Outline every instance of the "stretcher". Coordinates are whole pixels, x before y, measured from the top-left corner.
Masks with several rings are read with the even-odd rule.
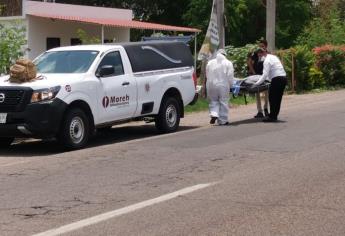
[[[235,97],[241,95],[243,95],[245,102],[246,105],[247,103],[247,95],[251,95],[265,91],[269,90],[270,83],[267,81],[265,81],[259,85],[254,85],[259,79],[262,76],[258,75],[254,75],[252,76],[246,77],[243,79],[235,79],[233,80],[233,84],[231,87],[231,92],[234,98]]]

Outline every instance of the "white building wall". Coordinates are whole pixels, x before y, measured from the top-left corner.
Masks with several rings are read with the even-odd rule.
[[[71,38],[78,38],[76,33],[78,29],[83,29],[90,37],[94,36],[101,39],[101,26],[99,25],[87,24],[69,21],[55,20],[48,19],[31,16],[26,14],[42,14],[78,17],[93,18],[101,18],[132,20],[132,10],[98,7],[63,4],[31,1],[23,0],[23,16],[15,17],[0,17],[0,24],[11,24],[17,22],[21,25],[26,27],[27,33],[27,44],[22,48],[30,50],[27,53],[28,58],[33,59],[47,49],[47,43],[46,41],[48,37],[56,38],[60,38],[61,46],[69,46]],[[113,40],[116,42],[126,42],[130,41],[130,29],[126,28],[104,27],[104,39]]]
[[[101,26],[97,25],[87,24],[69,21],[58,20],[54,20],[36,17],[32,16],[28,16],[28,46],[30,50],[28,55],[31,60],[39,55],[47,49],[47,43],[46,41],[48,37],[55,38],[60,38],[61,46],[71,46],[71,38],[78,38],[77,34],[77,30],[80,29],[84,30],[89,36],[94,37],[101,39]],[[105,27],[104,33],[105,39],[116,40],[116,42],[126,42],[130,41],[130,29],[121,28]]]

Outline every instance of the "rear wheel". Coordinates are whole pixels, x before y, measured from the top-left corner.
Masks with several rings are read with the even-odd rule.
[[[60,133],[59,132],[58,138],[59,142],[65,147],[69,149],[78,149],[83,147],[87,144],[90,134],[90,123],[88,118],[84,111],[78,108],[74,108],[69,110],[68,110],[64,118]]]
[[[168,97],[163,100],[160,109],[159,113],[155,120],[156,128],[160,131],[165,133],[172,132],[176,131],[178,129],[180,121],[180,113],[179,104],[176,98],[172,97]]]
[[[14,140],[14,138],[12,137],[0,137],[0,148],[5,148],[10,146]]]

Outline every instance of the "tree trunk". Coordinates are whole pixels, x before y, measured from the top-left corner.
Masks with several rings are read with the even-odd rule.
[[[21,16],[22,14],[22,1],[20,0],[0,0],[0,16]]]

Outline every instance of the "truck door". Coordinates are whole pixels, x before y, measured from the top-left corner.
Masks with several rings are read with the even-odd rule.
[[[114,73],[100,78],[103,88],[103,92],[104,94],[100,101],[99,101],[102,107],[104,121],[107,122],[129,118],[133,116],[136,110],[137,106],[137,93],[136,82],[134,77],[125,73],[120,51],[113,51],[107,53],[103,58],[98,66],[98,70],[104,66],[114,66]]]

